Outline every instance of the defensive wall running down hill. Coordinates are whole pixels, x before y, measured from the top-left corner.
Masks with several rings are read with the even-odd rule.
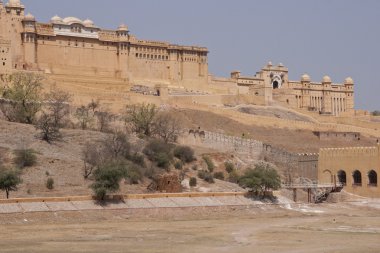
[[[242,137],[229,136],[221,133],[211,132],[199,130],[189,130],[184,136],[183,142],[187,144],[206,147],[225,152],[237,153],[247,158],[247,161],[265,160],[273,163],[281,169],[284,183],[291,184],[298,178],[305,178],[319,184],[343,185],[346,191],[358,195],[368,197],[380,197],[380,189],[378,185],[378,175],[380,172],[380,145],[373,147],[321,148],[319,154],[313,153],[292,153],[272,146],[259,141]]]
[[[276,164],[282,171],[284,181],[288,183],[292,182],[293,178],[299,177],[308,178],[314,181],[317,181],[317,174],[318,154],[292,153],[272,146],[256,140],[242,137],[231,136],[219,133],[199,130],[189,130],[182,138],[182,143],[210,148],[224,152],[233,152],[245,156],[249,161],[265,160]]]

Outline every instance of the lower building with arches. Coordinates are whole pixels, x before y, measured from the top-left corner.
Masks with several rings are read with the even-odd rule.
[[[380,197],[380,187],[378,184],[378,178],[380,171],[380,146],[378,145],[375,147],[362,147],[340,148],[328,148],[320,149],[318,163],[318,181],[320,184],[329,183],[339,183],[343,184],[345,191],[362,196],[376,198]]]

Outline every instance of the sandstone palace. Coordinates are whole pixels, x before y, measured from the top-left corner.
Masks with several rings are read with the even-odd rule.
[[[232,71],[230,78],[221,78],[208,75],[208,48],[196,46],[184,46],[162,42],[138,39],[130,33],[126,25],[121,25],[115,30],[105,30],[98,27],[90,20],[83,20],[73,17],[62,18],[54,15],[48,23],[40,23],[30,14],[25,15],[24,6],[19,0],[9,0],[6,4],[0,3],[0,74],[2,78],[17,70],[39,71],[64,86],[73,88],[84,96],[88,90],[95,87],[86,87],[86,85],[98,83],[101,89],[108,85],[119,84],[131,91],[168,97],[178,95],[193,96],[184,98],[194,103],[226,103],[232,101],[239,101],[260,105],[280,105],[292,108],[318,112],[327,115],[349,115],[353,113],[354,99],[353,80],[348,78],[342,83],[333,83],[327,75],[321,82],[313,82],[307,74],[303,75],[299,81],[288,81],[288,69],[281,64],[275,66],[269,63],[253,76],[242,76],[239,71]],[[198,95],[210,95],[206,100]]]

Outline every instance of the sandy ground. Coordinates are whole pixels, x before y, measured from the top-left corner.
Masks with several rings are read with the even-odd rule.
[[[312,205],[265,205],[250,207],[157,209],[143,210],[119,210],[72,212],[29,213],[0,215],[0,252],[185,252],[292,252],[343,252],[347,253],[368,252],[379,252],[380,228],[380,201],[376,202],[366,202]]]

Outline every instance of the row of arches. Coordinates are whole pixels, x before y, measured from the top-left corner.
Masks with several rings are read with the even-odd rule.
[[[362,184],[362,174],[359,170],[355,170],[352,174],[353,184],[355,186],[361,186]],[[370,170],[367,175],[368,179],[368,185],[371,186],[377,186],[377,175],[376,171],[372,170]],[[338,182],[343,184],[344,185],[348,184],[347,183],[347,176],[345,171],[343,170],[341,170],[337,172]]]

